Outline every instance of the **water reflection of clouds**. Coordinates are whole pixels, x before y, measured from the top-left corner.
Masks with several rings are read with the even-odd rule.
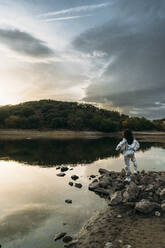
[[[63,222],[67,222],[69,231],[77,232],[83,224],[92,214],[95,210],[104,206],[104,203],[94,194],[87,189],[88,185],[88,180],[84,181],[83,169],[86,167],[84,165],[80,168],[74,167],[80,171],[68,171],[66,176],[62,178],[55,176],[59,172],[54,168],[45,168],[29,166],[23,166],[17,162],[8,161],[0,164],[0,179],[2,187],[0,187],[1,218],[0,219],[0,239],[5,243],[7,248],[20,247],[28,248],[33,246],[38,238],[41,245],[45,244],[45,247],[51,247],[44,243],[44,239],[49,243],[53,242],[51,237],[48,241],[48,235],[53,237],[53,234],[64,230]],[[74,187],[70,187],[67,183],[71,180],[70,176],[76,173],[80,176],[79,182],[83,182],[83,187],[81,190]],[[70,197],[73,201],[73,205],[67,205],[64,200]],[[41,233],[42,235],[42,242],[41,239]]]
[[[43,205],[44,206],[38,205],[40,206],[35,205],[33,206],[27,206],[22,209],[20,209],[13,211],[6,212],[6,215],[0,218],[0,240],[4,242],[5,241],[9,241],[14,239],[18,236],[22,236],[27,234],[31,231],[39,227],[43,222],[49,218],[52,213],[52,209],[47,207]]]
[[[23,166],[17,162],[9,161],[8,162],[0,164],[0,179],[1,183],[0,192],[1,197],[3,197],[3,206],[5,203],[5,201],[12,203],[15,202],[15,205],[20,205],[23,201],[25,205],[31,201],[34,203],[43,203],[47,201],[47,200],[51,200],[49,196],[51,194],[53,195],[55,190],[58,196],[65,191],[65,182],[59,178],[56,177],[56,169],[35,167]],[[52,199],[52,204],[54,203],[54,199]],[[55,183],[55,178],[57,179]]]
[[[140,170],[141,169],[149,170],[164,171],[165,169],[165,150],[163,148],[153,147],[150,150],[144,153],[140,152],[137,154],[137,158]]]

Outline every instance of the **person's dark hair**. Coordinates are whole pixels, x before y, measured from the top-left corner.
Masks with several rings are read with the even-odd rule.
[[[127,142],[129,145],[132,144],[134,139],[132,131],[128,129],[126,129],[125,131],[124,129],[123,136],[127,141]]]

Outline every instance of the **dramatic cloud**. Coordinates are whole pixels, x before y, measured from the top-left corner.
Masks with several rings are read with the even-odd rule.
[[[5,60],[5,64],[9,64],[7,68],[1,64],[0,67],[0,75],[3,83],[1,86],[1,93],[0,104],[6,104],[11,101],[15,103],[32,100],[47,99],[68,100],[73,101],[77,101],[81,99],[84,95],[84,91],[82,88],[86,86],[87,75],[87,71],[86,67],[88,63],[84,58],[77,60],[74,56],[73,58],[68,56],[61,58],[61,61],[37,62],[32,63],[25,61],[18,61],[14,63],[12,59]]]
[[[40,4],[36,4],[36,1],[6,0],[5,5],[1,5],[0,11],[1,15],[0,26],[0,44],[1,60],[4,62],[0,64],[0,77],[1,85],[0,104],[13,103],[28,100],[33,100],[47,98],[76,101],[81,100],[111,109],[118,109],[127,114],[134,115],[145,116],[151,118],[165,117],[165,104],[163,94],[165,90],[164,77],[165,49],[164,45],[165,41],[165,34],[164,30],[165,22],[165,0],[110,0],[106,1],[94,0],[84,0],[82,5],[82,0],[63,0],[57,1],[47,0],[40,0]]]
[[[150,0],[140,1],[121,0],[123,1],[117,1],[116,10],[119,16],[114,17],[107,23],[99,27],[91,29],[83,33],[73,41],[73,46],[77,49],[89,54],[95,51],[97,51],[105,53],[104,62],[98,60],[92,61],[95,65],[94,69],[97,73],[92,73],[93,77],[90,78],[90,84],[86,89],[86,96],[83,100],[93,102],[103,103],[112,107],[119,107],[129,114],[137,114],[155,118],[162,116],[164,109],[164,105],[162,105],[154,104],[157,102],[163,103],[164,101],[165,84],[164,75],[165,51],[165,35],[164,31],[165,21],[164,10],[165,12],[165,6],[164,2],[160,0],[156,1]],[[100,77],[98,77],[98,71],[99,66],[103,69]],[[112,61],[108,64],[106,63]]]
[[[53,50],[48,47],[45,42],[41,40],[36,38],[30,34],[19,30],[17,29],[2,29],[1,27],[0,32],[0,43],[15,51],[20,54],[30,56],[39,58],[43,58],[52,57],[54,54]]]

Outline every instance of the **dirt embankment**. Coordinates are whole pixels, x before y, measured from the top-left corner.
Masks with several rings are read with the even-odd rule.
[[[76,248],[128,248],[165,248],[165,172],[147,172],[143,171],[136,175],[131,175],[131,182],[127,183],[125,180],[125,174],[124,170],[121,172],[111,172],[104,169],[99,170],[101,176],[90,183],[89,188],[97,194],[106,199],[108,206],[103,210],[89,220],[87,224],[82,229],[78,236],[78,241]]]
[[[61,130],[45,130],[41,131],[37,130],[9,130],[11,129],[6,130],[0,129],[0,138],[7,139],[38,139],[42,138],[51,139],[74,139],[79,138],[77,139],[85,138],[90,139],[95,138],[106,137],[107,135],[107,133],[88,131],[79,131]],[[112,138],[113,134],[109,134],[108,136]]]
[[[0,129],[0,138],[7,139],[35,139],[39,138],[62,139],[73,139],[77,138],[79,139],[83,138],[90,139],[94,139],[98,138],[107,137],[121,138],[122,136],[121,132],[111,133],[107,133],[91,131],[80,131],[60,130],[45,130],[41,131],[37,130],[28,130],[4,129]],[[136,138],[144,142],[158,142],[165,143],[165,132],[157,132],[159,131],[152,132],[148,132],[144,131],[146,132],[134,132]]]

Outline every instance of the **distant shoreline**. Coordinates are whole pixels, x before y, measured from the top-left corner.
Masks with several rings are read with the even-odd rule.
[[[51,139],[94,139],[108,137],[113,137],[120,138],[121,136],[121,132],[106,133],[102,132],[94,131],[81,131],[61,130],[41,130],[43,131],[35,130],[31,130],[11,129],[0,129],[0,139]],[[143,142],[156,142],[165,143],[165,132],[153,131],[136,131],[138,132],[134,132],[136,138]]]

